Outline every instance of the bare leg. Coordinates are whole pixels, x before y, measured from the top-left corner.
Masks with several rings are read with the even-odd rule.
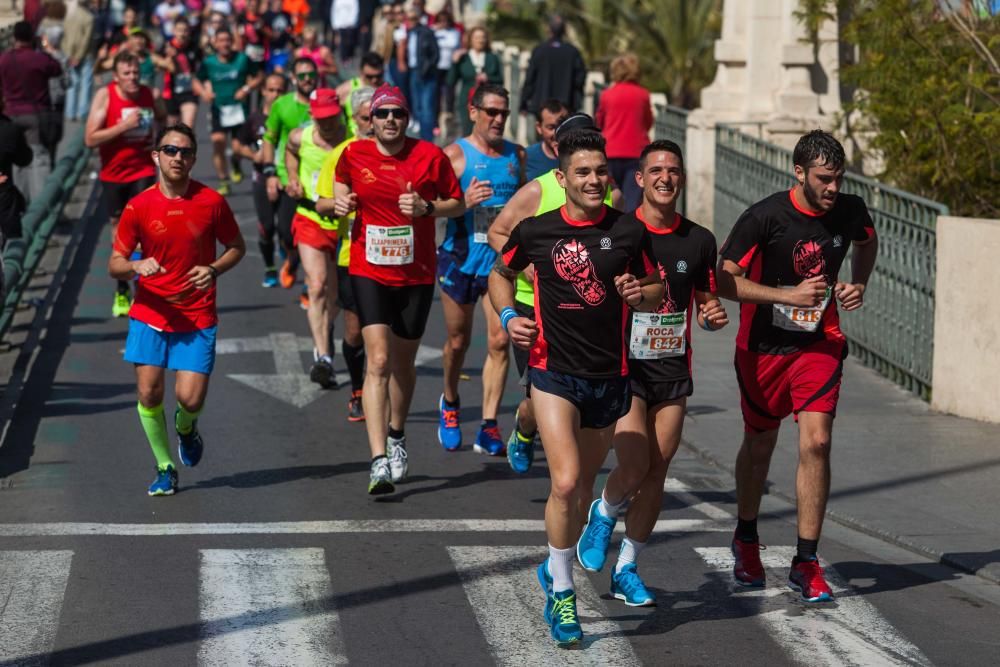
[[[212,156],[212,160],[217,176],[220,181],[228,180],[229,176],[228,166],[225,154],[226,136],[224,133],[211,133],[211,139],[213,152]]]
[[[483,299],[482,303],[488,329],[488,344],[487,355],[483,368],[482,380],[483,384],[483,419],[496,419],[503,396],[509,365],[509,339],[500,322],[499,317],[487,299]]]
[[[798,416],[800,433],[799,458],[796,481],[798,520],[798,535],[804,539],[819,540],[829,494],[831,473],[830,458],[832,435],[833,416],[827,413],[813,412],[801,412]]]
[[[375,324],[364,327],[362,331],[367,361],[365,379],[363,387],[362,400],[366,418],[366,428],[372,457],[385,455],[387,431],[389,418],[389,404],[390,346],[389,342],[391,333],[388,325]]]
[[[458,388],[459,378],[469,344],[473,321],[474,305],[468,304],[460,304],[442,291],[441,300],[447,334],[446,342],[443,348],[444,392],[445,399],[452,403],[457,402],[459,395]]]
[[[177,371],[175,381],[175,394],[178,402],[187,412],[196,413],[202,409],[208,390],[210,375],[188,371]]]
[[[626,533],[629,538],[641,543],[646,542],[651,534],[661,510],[664,487],[669,465],[679,446],[682,431],[686,399],[661,404],[655,407],[649,416],[648,472],[635,493],[626,516]]]
[[[539,411],[539,426],[549,468],[551,481],[550,493],[545,510],[545,522],[548,541],[551,546],[560,549],[567,549],[574,546],[579,536],[583,521],[579,511],[579,487],[581,468],[581,460],[578,440],[580,418],[578,410],[568,401],[558,396],[539,391],[536,387],[532,393]]]
[[[736,460],[735,474],[737,490],[738,517],[748,521],[757,518],[771,459],[778,436],[778,428],[760,433],[746,433]]]
[[[416,380],[415,365],[415,357],[420,344],[420,339],[411,340],[402,338],[390,333],[390,371],[389,382],[390,414],[389,425],[396,430],[403,430],[408,415]]]
[[[307,316],[315,347],[320,357],[331,354],[329,337],[332,319],[330,306],[332,302],[328,295],[336,294],[337,275],[330,258],[326,252],[304,244],[299,244],[299,253],[305,273],[305,280],[309,297]]]

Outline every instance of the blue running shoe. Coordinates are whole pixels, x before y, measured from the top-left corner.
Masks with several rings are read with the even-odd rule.
[[[202,457],[204,448],[203,441],[197,428],[197,418],[192,425],[192,430],[187,434],[178,433],[178,454],[182,464],[189,467],[194,467],[199,463]],[[175,410],[175,423],[178,414],[179,410]]]
[[[564,648],[574,645],[581,640],[583,636],[577,613],[575,592],[570,590],[555,592],[551,595],[552,601],[552,614],[550,624],[550,632],[557,645]]]
[[[462,441],[461,432],[459,424],[459,407],[446,407],[443,393],[439,400],[439,408],[440,414],[437,434],[440,443],[446,451],[456,451],[461,447]]]
[[[277,288],[279,285],[277,270],[273,268],[268,268],[265,272],[262,282],[262,286],[266,288]]]
[[[516,473],[521,474],[527,473],[533,463],[534,455],[534,438],[528,438],[519,431],[518,424],[517,413],[515,413],[515,427],[512,431],[507,443],[507,458],[510,466]]]
[[[149,488],[148,493],[149,496],[163,496],[172,495],[176,492],[178,485],[178,476],[174,466],[168,466],[163,469],[158,469],[156,478]]]
[[[639,575],[635,564],[630,563],[624,566],[620,572],[612,575],[610,593],[616,599],[624,601],[627,606],[637,607],[644,606],[655,606],[656,602],[655,595],[647,589]]]
[[[551,624],[553,602],[552,593],[553,580],[547,568],[548,559],[545,559],[538,567],[536,571],[536,575],[545,595],[546,601],[543,611],[543,618],[547,624]]]
[[[473,447],[474,451],[492,456],[502,456],[506,454],[505,446],[497,424],[489,426],[481,425]]]
[[[598,509],[600,499],[596,499],[591,505],[587,524],[577,544],[577,554],[579,562],[584,569],[591,572],[598,572],[603,569],[612,533],[618,519],[605,518]]]

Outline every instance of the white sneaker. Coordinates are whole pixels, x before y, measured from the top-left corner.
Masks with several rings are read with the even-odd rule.
[[[392,482],[396,484],[406,477],[408,470],[408,457],[405,445],[405,438],[395,439],[389,436],[387,439],[387,454]]]
[[[391,476],[389,465],[386,458],[381,457],[371,463],[370,480],[368,489],[368,493],[372,495],[379,495],[394,492],[394,487],[390,480]]]

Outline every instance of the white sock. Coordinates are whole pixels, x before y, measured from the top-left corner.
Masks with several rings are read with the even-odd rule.
[[[617,504],[613,504],[609,503],[603,490],[600,501],[598,504],[598,510],[604,517],[614,519],[618,517],[621,511],[627,503],[627,499]]]
[[[549,572],[553,580],[553,592],[569,590],[574,590],[572,574],[572,564],[575,557],[575,548],[559,549],[549,545],[549,557],[548,564]]]
[[[619,573],[626,565],[636,563],[639,554],[646,545],[644,542],[638,542],[627,537],[625,537],[622,541],[617,562],[614,570],[615,574]]]

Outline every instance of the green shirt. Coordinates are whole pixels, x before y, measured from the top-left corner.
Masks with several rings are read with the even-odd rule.
[[[212,105],[217,108],[228,105],[236,104],[235,95],[245,84],[250,74],[250,60],[241,52],[233,54],[229,61],[225,62],[221,61],[216,53],[208,56],[202,61],[196,76],[199,81],[210,81],[215,97]],[[245,98],[241,103],[247,111],[247,102]]]
[[[275,163],[278,176],[282,185],[287,185],[287,171],[285,167],[285,147],[288,136],[292,130],[299,128],[311,121],[310,111],[308,103],[299,102],[295,92],[291,92],[284,95],[275,100],[266,121],[264,139],[275,147],[276,155]]]

